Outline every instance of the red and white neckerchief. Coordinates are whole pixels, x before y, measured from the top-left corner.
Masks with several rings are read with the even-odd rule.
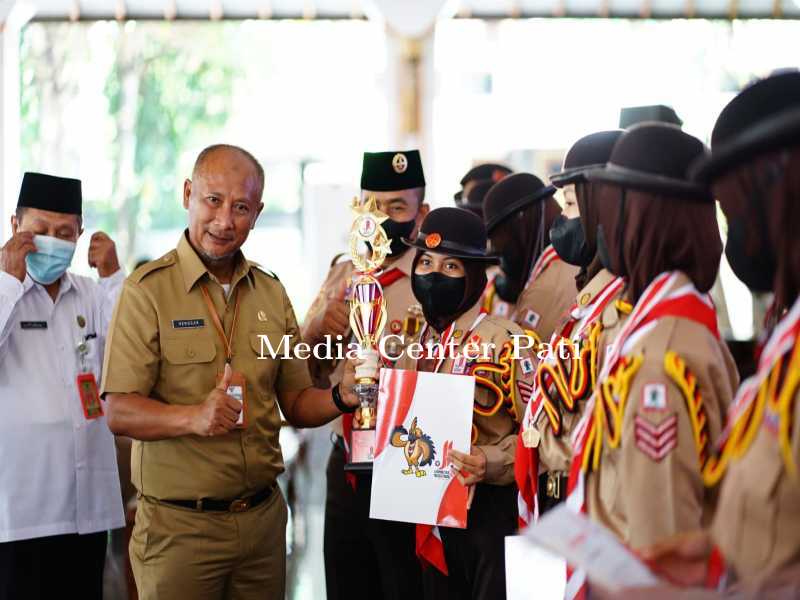
[[[525,429],[534,426],[543,408],[543,394],[535,379],[531,400],[527,403],[517,439],[517,445],[515,455],[515,477],[518,488],[518,518],[520,528],[535,522],[539,517],[538,500],[538,478],[539,462],[538,449],[525,447],[522,436]],[[568,336],[573,342],[587,336],[592,326],[601,315],[610,301],[614,299],[624,286],[624,280],[616,276],[598,292],[591,304],[581,308],[576,301],[569,310],[570,317],[559,331],[554,332],[550,341],[551,355],[543,360],[550,362],[555,360],[552,350],[560,338]]]
[[[346,462],[349,463],[351,454],[350,445],[350,441],[352,433],[353,413],[346,413],[342,415],[342,423],[345,458]],[[396,282],[408,276],[403,271],[395,267],[381,273],[376,279],[382,288],[387,288]],[[345,472],[345,478],[354,490],[357,485],[357,477],[351,472]]]
[[[744,381],[740,386],[728,413],[728,418],[718,444],[718,449],[722,448],[730,435],[732,428],[741,416],[749,409],[756,397],[760,388],[773,369],[778,360],[793,348],[800,333],[800,298],[798,298],[790,311],[779,321],[762,350],[759,359],[756,373]]]
[[[423,524],[416,524],[416,553],[418,557],[431,565],[445,575],[448,575],[448,571],[440,532],[438,526]],[[437,360],[434,372],[438,372],[447,357],[448,345],[455,329],[455,320],[443,333],[440,342],[443,348],[443,356]],[[461,338],[460,343],[468,341],[471,335],[487,315],[482,308],[479,314],[465,334]],[[425,323],[420,333],[420,342],[423,346],[429,332],[428,324]]]
[[[525,288],[528,286],[534,281],[545,271],[550,264],[557,260],[561,260],[559,256],[552,245],[548,245],[543,251],[535,263],[527,280]]]
[[[654,329],[660,318],[669,317],[687,318],[704,325],[718,338],[715,309],[709,294],[700,294],[691,283],[674,289],[680,272],[664,272],[653,280],[640,298],[606,356],[597,382],[604,381],[613,371],[621,357],[628,353],[640,339]],[[576,512],[586,513],[585,493],[586,479],[582,467],[593,416],[597,393],[596,388],[587,403],[582,417],[572,435],[573,453],[568,485],[567,506]],[[565,598],[569,600],[585,598],[587,592],[585,571],[575,570],[568,566]]]

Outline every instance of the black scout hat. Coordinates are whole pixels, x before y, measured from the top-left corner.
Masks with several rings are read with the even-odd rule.
[[[457,258],[491,262],[497,262],[497,257],[487,253],[487,234],[483,223],[478,216],[467,210],[454,207],[442,207],[430,211],[421,224],[419,233],[415,241],[403,239],[405,244],[425,251],[448,255]]]
[[[361,181],[361,189],[372,191],[397,191],[417,188],[426,186],[420,154],[418,150],[410,150],[408,151],[394,151],[373,153],[365,152],[363,158]]]
[[[497,163],[483,163],[473,167],[464,175],[460,181],[462,188],[471,181],[481,181],[488,180],[495,183],[513,172],[508,166]],[[463,189],[455,193],[454,198],[457,205],[461,205],[463,198]]]
[[[545,184],[535,175],[528,173],[514,173],[497,182],[487,193],[484,202],[484,220],[489,233],[504,220],[520,210],[524,209],[536,202],[552,196],[556,190],[555,186]]]
[[[26,172],[23,177],[17,208],[32,208],[67,214],[82,215],[82,193],[80,180],[60,177],[45,174],[30,172]]]
[[[707,181],[760,154],[791,145],[800,145],[800,72],[792,71],[771,76],[757,82],[741,91],[723,110],[717,120],[712,133],[711,143],[712,155],[697,161],[691,173],[698,179]]]
[[[690,180],[688,176],[689,166],[699,158],[707,155],[707,149],[703,143],[674,125],[659,123],[644,123],[633,127],[618,139],[607,165],[586,171],[585,176],[588,181],[614,184],[619,186],[698,201],[712,201],[712,196],[708,186]]]
[[[589,169],[604,166],[610,158],[614,145],[624,132],[620,129],[593,133],[582,137],[571,146],[565,156],[563,167],[561,171],[550,176],[551,183],[559,188],[585,180],[584,172]]]
[[[620,116],[619,125],[621,129],[627,129],[637,124],[647,122],[660,122],[682,126],[683,122],[672,107],[661,105],[649,105],[647,106],[638,106],[622,108],[620,111]]]
[[[492,179],[486,179],[484,180],[478,180],[470,191],[466,201],[462,201],[459,207],[467,209],[481,216],[483,215],[483,204],[487,193],[495,183]]]

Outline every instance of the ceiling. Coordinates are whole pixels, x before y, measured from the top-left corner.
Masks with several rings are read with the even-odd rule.
[[[35,7],[35,20],[162,19],[336,19],[365,18],[365,0],[26,0]],[[743,18],[800,18],[800,0],[450,0],[450,14],[455,8],[455,18],[480,18],[491,19],[536,17],[619,18],[709,18],[720,19]]]

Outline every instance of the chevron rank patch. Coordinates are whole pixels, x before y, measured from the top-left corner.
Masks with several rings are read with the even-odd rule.
[[[523,403],[526,404],[530,401],[531,396],[533,392],[533,385],[530,384],[523,381],[517,380],[517,388],[520,395]]]
[[[664,412],[667,408],[667,396],[665,383],[648,383],[643,388],[641,402],[641,409],[646,412]]]
[[[527,310],[523,319],[524,323],[530,327],[535,328],[539,323],[541,319],[541,315],[532,310]]]
[[[659,462],[677,446],[677,415],[673,415],[656,425],[639,415],[635,416],[634,427],[636,447],[655,462]]]

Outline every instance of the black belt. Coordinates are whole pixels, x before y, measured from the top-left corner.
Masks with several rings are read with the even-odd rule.
[[[185,508],[201,511],[224,512],[244,512],[257,506],[270,499],[278,486],[274,484],[264,489],[249,497],[230,500],[220,500],[207,498],[195,500],[162,500],[161,502]]]

